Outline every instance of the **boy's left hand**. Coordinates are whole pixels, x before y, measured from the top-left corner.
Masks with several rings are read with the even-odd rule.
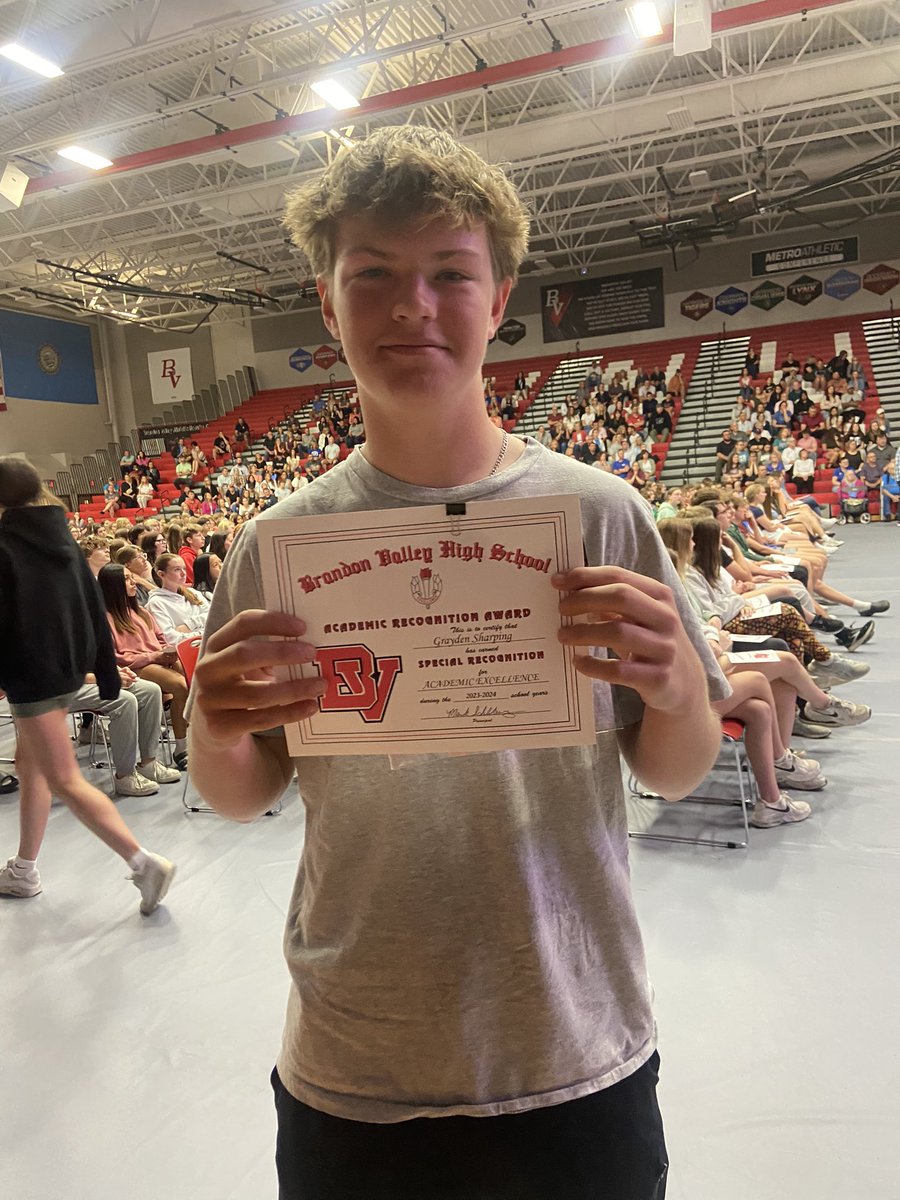
[[[552,577],[553,586],[566,593],[559,602],[560,614],[588,619],[559,629],[559,641],[572,646],[603,647],[615,652],[617,659],[599,659],[589,654],[575,654],[575,668],[587,676],[634,689],[649,707],[673,713],[689,710],[706,701],[706,686],[699,657],[685,631],[670,587],[653,579],[615,566],[577,568]]]

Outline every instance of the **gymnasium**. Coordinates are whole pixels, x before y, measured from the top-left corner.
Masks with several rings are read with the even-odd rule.
[[[55,794],[39,861],[20,838],[22,704],[0,696],[0,982],[0,1162],[8,1196],[23,1200],[261,1200],[278,1195],[271,1085],[291,982],[282,941],[301,917],[291,888],[316,824],[297,778],[254,819],[220,816],[188,738],[207,613],[219,631],[230,560],[288,507],[326,493],[366,455],[367,383],[355,376],[287,200],[387,130],[409,126],[451,138],[502,172],[529,212],[528,242],[513,290],[484,350],[481,384],[493,451],[473,479],[494,484],[531,454],[620,492],[645,524],[611,566],[639,561],[649,538],[678,597],[732,686],[764,663],[746,707],[711,696],[722,748],[712,772],[676,805],[621,761],[625,860],[644,949],[661,1064],[658,1093],[669,1163],[654,1200],[898,1200],[900,1183],[888,1136],[900,1118],[894,1076],[900,1050],[897,965],[900,736],[900,12],[895,0],[354,0],[0,0],[0,457],[33,464],[112,642],[127,704],[88,677],[66,709],[66,752],[141,848],[130,873]],[[297,582],[323,605],[345,587],[367,589],[357,611],[336,609],[328,636],[390,636],[374,600],[394,566],[413,578],[402,619],[428,651],[460,657],[418,661],[449,675],[455,664],[523,662],[542,679],[544,649],[456,625],[534,619],[530,602],[557,568],[512,524],[477,531],[477,554],[452,524],[433,557],[411,534],[354,550],[345,513],[334,515],[334,549]],[[441,577],[483,565],[516,576],[509,603],[462,595],[441,619]],[[6,550],[0,475],[0,665],[13,660],[16,559]],[[390,758],[398,795],[421,769],[425,806],[451,770],[468,777],[446,742],[430,769]],[[430,1184],[390,1194],[359,1181],[355,1191],[303,1192],[327,1200],[448,1200]],[[435,989],[434,1060],[469,1018]],[[631,1200],[603,1185],[574,1192],[565,1177],[520,1200]],[[421,877],[469,879],[485,846],[471,844],[472,859],[422,861]],[[372,685],[370,715],[407,682],[397,665]],[[144,855],[178,869],[148,900]],[[555,916],[560,944],[578,939],[563,888]],[[26,664],[31,683],[53,669],[51,645]],[[488,1183],[453,1200],[518,1200]],[[398,938],[390,966],[400,977],[408,943]],[[465,961],[488,956],[474,935]],[[369,876],[362,858],[347,895]]]

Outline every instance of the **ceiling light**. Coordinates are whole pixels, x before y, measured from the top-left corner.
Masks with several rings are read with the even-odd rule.
[[[58,151],[58,155],[94,170],[98,170],[112,165],[112,161],[89,150],[76,146],[69,146]]]
[[[341,110],[359,107],[359,101],[342,85],[334,79],[326,79],[313,82],[310,87],[326,104],[335,109]]]
[[[17,43],[13,42],[0,47],[0,55],[5,57],[47,78],[52,78],[60,76],[64,73],[62,69],[48,60],[30,51]]]
[[[651,0],[638,0],[638,2],[628,5],[626,11],[632,30],[637,37],[648,38],[659,36],[662,32],[662,26],[656,6]]]

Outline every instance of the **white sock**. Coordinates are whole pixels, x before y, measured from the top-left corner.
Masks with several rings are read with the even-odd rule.
[[[783,755],[776,759],[774,765],[778,767],[784,766],[791,761],[791,753],[788,749]]]
[[[135,873],[139,873],[148,862],[148,854],[143,848],[139,848],[139,850],[128,860],[128,864]]]
[[[869,607],[868,602],[860,600],[854,599],[852,602],[852,607],[857,611],[862,611]]]
[[[187,738],[175,738],[175,753],[182,753],[186,752],[187,746]]]
[[[36,869],[37,864],[37,860],[26,860],[16,854],[13,865],[14,870],[19,873],[26,873]]]

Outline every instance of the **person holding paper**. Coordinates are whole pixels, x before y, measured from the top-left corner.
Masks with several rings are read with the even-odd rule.
[[[277,1156],[281,1200],[470,1200],[478,1194],[497,1200],[583,1200],[603,1194],[621,1200],[663,1200],[668,1160],[656,1095],[659,1062],[645,961],[630,888],[620,753],[647,786],[674,802],[706,776],[720,749],[720,724],[709,703],[729,693],[659,539],[649,507],[623,482],[497,428],[486,415],[481,368],[527,247],[528,216],[506,176],[443,131],[400,125],[362,139],[289,199],[287,227],[313,264],[327,330],[341,343],[357,383],[367,440],[342,462],[248,526],[229,552],[214,596],[192,695],[190,753],[194,785],[222,815],[245,822],[269,809],[296,771],[307,818],[303,854],[288,915],[285,948],[292,979],[282,1050],[273,1079],[279,1126]],[[537,583],[557,590],[559,614],[584,619],[559,629],[559,640],[574,648],[576,668],[611,693],[618,732],[600,732],[589,746],[415,757],[394,771],[386,755],[288,758],[282,726],[312,716],[329,683],[310,677],[284,683],[273,668],[314,660],[301,618],[263,610],[257,537],[259,523],[283,517],[562,494],[578,496],[588,564]],[[359,577],[361,605],[373,581]]]

